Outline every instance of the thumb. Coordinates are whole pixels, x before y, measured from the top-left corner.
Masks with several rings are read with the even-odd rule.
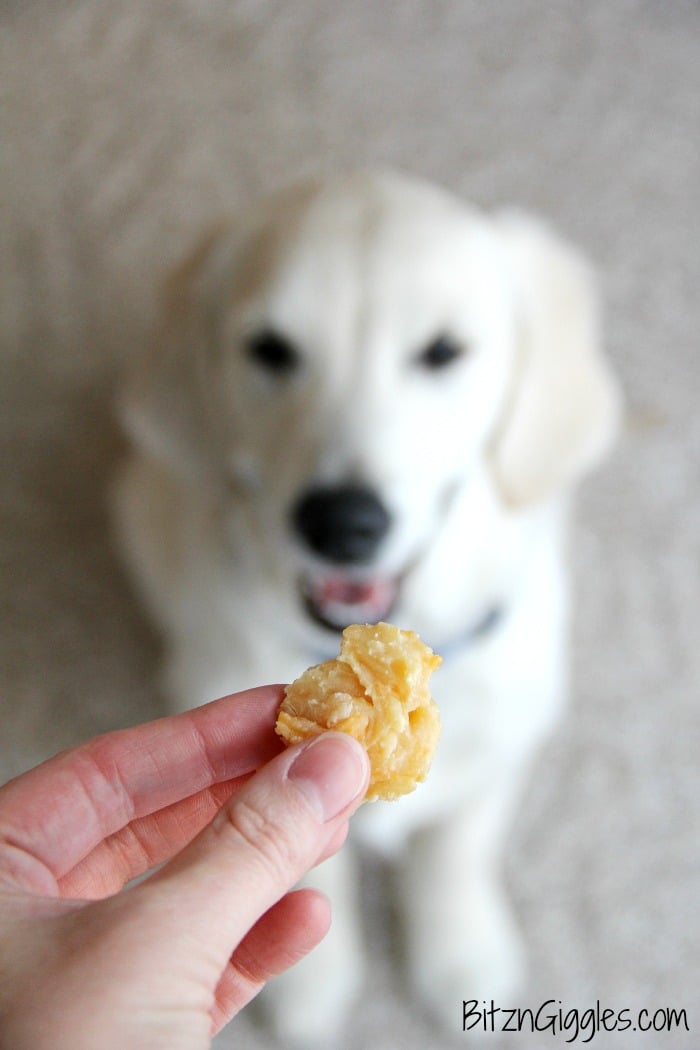
[[[339,840],[338,832],[366,794],[369,773],[367,753],[350,735],[340,733],[326,733],[285,751],[263,767],[224,805],[210,825],[173,860],[134,891],[143,895],[142,904],[154,900],[162,920],[164,910],[173,917],[173,936],[207,945],[207,957],[220,960],[222,970],[237,944],[265,912],[289,890],[316,863],[327,848]]]

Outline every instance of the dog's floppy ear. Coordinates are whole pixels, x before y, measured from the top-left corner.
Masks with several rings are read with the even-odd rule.
[[[601,350],[597,296],[592,275],[583,259],[548,228],[522,213],[508,211],[497,217],[511,263],[516,297],[516,323],[518,344],[510,393],[490,451],[496,480],[505,502],[514,507],[541,500],[558,488],[574,482],[601,459],[611,445],[617,430],[621,403],[620,391]]]
[[[208,415],[203,380],[211,322],[207,288],[212,282],[222,244],[231,231],[227,225],[220,224],[207,233],[180,265],[169,274],[162,292],[162,320],[152,344],[140,359],[134,362],[119,404],[120,415],[126,430],[134,442],[152,458],[168,464],[179,475],[189,480],[205,480],[211,468],[211,421]]]

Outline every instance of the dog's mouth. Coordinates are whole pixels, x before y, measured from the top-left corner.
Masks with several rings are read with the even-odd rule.
[[[312,619],[328,630],[341,631],[352,623],[373,623],[388,619],[397,600],[400,581],[398,577],[378,576],[357,576],[337,570],[309,573],[303,576],[300,582],[300,592],[307,612]]]

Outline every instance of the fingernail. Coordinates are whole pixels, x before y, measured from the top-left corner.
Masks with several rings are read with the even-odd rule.
[[[347,734],[333,733],[320,736],[311,740],[297,756],[288,770],[288,777],[308,800],[322,821],[328,821],[344,809],[364,790],[366,782],[367,757],[360,744]]]

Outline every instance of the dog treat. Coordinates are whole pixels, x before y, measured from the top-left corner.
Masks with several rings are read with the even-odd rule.
[[[443,661],[416,634],[385,623],[373,625],[352,625],[343,630],[339,657],[309,668],[287,688],[278,716],[276,731],[288,746],[328,730],[345,731],[364,745],[369,756],[372,771],[366,800],[393,800],[414,790],[427,776],[440,733],[439,709],[429,693],[428,678]]]

